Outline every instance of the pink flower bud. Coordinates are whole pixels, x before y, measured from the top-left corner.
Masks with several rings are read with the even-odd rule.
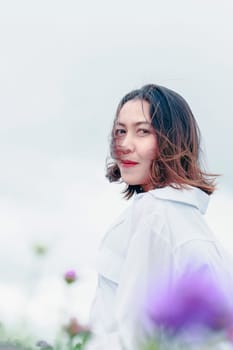
[[[74,270],[70,270],[68,271],[64,274],[64,278],[67,283],[69,284],[73,283],[77,280],[77,276],[75,271]]]

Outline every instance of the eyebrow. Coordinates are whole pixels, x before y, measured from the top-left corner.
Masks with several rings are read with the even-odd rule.
[[[152,125],[148,122],[144,121],[138,121],[140,122],[133,123],[133,125],[138,126],[142,124],[145,124],[150,126]],[[116,125],[124,126],[125,128],[126,125],[124,123],[120,122],[116,122]]]

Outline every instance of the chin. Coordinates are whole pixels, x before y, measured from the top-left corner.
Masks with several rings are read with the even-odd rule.
[[[133,186],[141,186],[139,181],[132,181],[134,180],[131,181],[127,179],[122,178],[124,182],[128,185]]]

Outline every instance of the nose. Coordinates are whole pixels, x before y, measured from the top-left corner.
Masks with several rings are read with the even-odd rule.
[[[125,154],[127,154],[133,152],[135,149],[135,145],[133,137],[128,133],[124,138],[120,144],[120,148],[122,153]]]

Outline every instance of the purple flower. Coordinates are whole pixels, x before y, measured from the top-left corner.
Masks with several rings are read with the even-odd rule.
[[[70,270],[68,271],[64,274],[64,278],[67,283],[70,284],[76,281],[77,280],[77,276],[75,271],[74,270]]]
[[[204,328],[214,331],[228,329],[232,324],[232,312],[226,299],[224,296],[220,286],[216,283],[208,272],[200,269],[199,271],[191,274],[184,274],[183,277],[176,281],[170,289],[163,290],[159,295],[155,288],[153,289],[146,306],[149,318],[154,326],[158,326],[174,334],[191,329],[197,329]]]

